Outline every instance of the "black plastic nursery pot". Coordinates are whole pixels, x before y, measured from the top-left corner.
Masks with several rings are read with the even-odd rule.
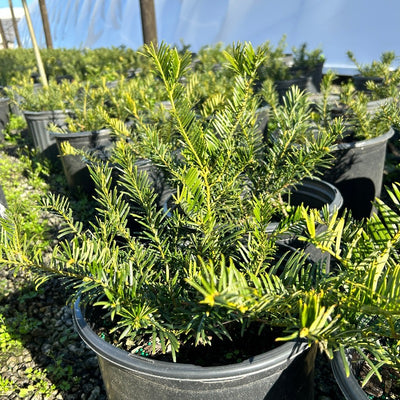
[[[319,62],[314,68],[309,71],[308,75],[307,90],[312,93],[319,93],[320,91],[321,84],[323,75],[323,72],[324,62]]]
[[[332,370],[337,383],[343,394],[346,400],[368,400],[369,398],[360,385],[360,384],[352,372],[351,367],[349,376],[346,375],[345,367],[342,358],[338,352],[334,352],[334,357],[331,363]]]
[[[49,124],[53,124],[57,126],[64,126],[67,116],[62,110],[55,110],[53,111],[41,111],[37,112],[31,111],[24,111],[23,114],[27,123],[28,130],[32,138],[36,150],[45,157],[49,159],[53,162],[57,161],[59,152],[58,151],[56,142],[54,137],[50,136],[48,132],[48,128]]]
[[[302,205],[312,208],[322,210],[323,207],[327,205],[330,215],[336,210],[340,210],[343,205],[343,198],[339,189],[333,184],[318,178],[305,178],[290,191],[289,199],[287,199],[292,206],[298,206]],[[278,226],[279,222],[271,222],[269,226],[268,231],[272,232]]]
[[[308,92],[313,93],[319,93],[322,80],[323,74],[324,61],[317,64],[313,67],[307,69],[303,68],[292,68],[292,70],[296,71],[301,73],[301,75],[307,78],[306,88]]]
[[[340,210],[343,205],[343,198],[340,192],[336,186],[326,181],[316,178],[306,178],[298,184],[296,186],[290,193],[290,204],[294,206],[298,206],[302,204],[306,206],[320,210],[326,205],[331,216],[336,210]],[[291,236],[287,238],[283,238],[283,241],[295,247],[303,247],[312,262],[316,263],[324,261],[327,271],[329,268],[330,258],[328,254],[323,253],[312,244],[304,244],[304,242],[300,242],[294,237]],[[267,229],[272,232],[278,226],[278,222],[272,222]],[[322,229],[322,226],[317,228],[317,230]]]
[[[279,98],[280,103],[283,103],[283,99],[286,94],[286,93],[292,86],[296,86],[302,91],[307,89],[308,79],[306,76],[302,76],[302,77],[290,79],[288,80],[276,81],[275,84],[276,91],[278,92]]]
[[[113,142],[110,129],[104,129],[96,131],[90,131],[70,133],[59,133],[49,132],[49,134],[56,142],[59,154],[62,154],[62,143],[67,142],[73,147],[77,149],[91,151],[96,151],[104,153],[113,146]],[[60,157],[65,177],[71,190],[80,188],[90,193],[94,190],[94,185],[90,176],[87,164],[80,155],[63,155]]]
[[[373,77],[369,77],[361,75],[354,75],[352,78],[353,83],[355,88],[360,91],[369,92],[369,90],[367,87],[367,82],[369,81],[373,81],[374,83],[379,84],[383,82],[383,78],[377,76]]]
[[[334,185],[321,179],[315,178],[306,178],[294,187],[296,188],[291,192],[290,199],[290,204],[295,205],[303,204],[312,208],[322,209],[324,205],[328,205],[329,212],[332,213],[336,210],[341,208],[343,204],[343,199],[340,190]]]
[[[369,217],[373,211],[373,207],[372,203],[374,199],[380,196],[381,192],[385,162],[387,142],[394,134],[393,128],[386,133],[376,138],[348,143],[341,143],[334,146],[332,150],[335,159],[332,167],[323,173],[323,179],[335,185],[339,190],[343,197],[343,207],[351,210],[353,217],[358,219]]]
[[[315,352],[315,348],[310,348],[304,343],[288,342],[270,351],[248,359],[240,363],[215,367],[203,367],[190,364],[176,363],[156,360],[129,353],[114,346],[100,338],[90,327],[86,321],[77,301],[74,306],[74,322],[76,330],[86,345],[96,353],[100,367],[107,394],[109,400],[164,400],[168,399],[191,400],[246,400],[292,400],[313,399],[313,379]]]

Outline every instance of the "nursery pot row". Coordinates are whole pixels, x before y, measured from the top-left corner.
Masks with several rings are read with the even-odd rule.
[[[48,131],[51,124],[61,127],[65,125],[67,114],[63,111],[59,110],[38,112],[28,111],[24,111],[24,116],[27,122],[28,130],[31,135],[35,149],[42,155],[55,163],[60,157],[62,166],[68,185],[72,189],[83,188],[87,191],[91,191],[93,186],[86,163],[83,161],[81,156],[70,155],[62,156],[61,147],[62,143],[68,141],[72,147],[82,150],[91,150],[104,151],[112,146],[111,131],[106,129],[94,131],[58,133]]]

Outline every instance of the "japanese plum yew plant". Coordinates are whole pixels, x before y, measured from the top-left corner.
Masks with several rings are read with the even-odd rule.
[[[73,300],[79,298],[87,310],[102,309],[105,329],[116,338],[121,347],[127,339],[138,343],[143,338],[152,338],[153,353],[158,343],[162,352],[170,354],[170,360],[178,360],[182,346],[212,346],[217,338],[230,340],[237,328],[243,333],[251,327],[281,326],[291,316],[304,290],[308,290],[323,272],[317,265],[312,264],[301,249],[290,257],[280,258],[277,253],[280,236],[301,222],[302,216],[284,200],[293,188],[306,177],[311,177],[318,166],[328,163],[329,148],[340,132],[340,124],[333,124],[319,135],[304,135],[312,125],[310,103],[306,94],[294,88],[282,104],[274,109],[277,130],[281,133],[264,138],[258,128],[256,114],[261,99],[252,91],[259,67],[267,55],[262,47],[254,49],[250,44],[235,44],[225,55],[234,80],[231,94],[211,117],[197,114],[191,86],[182,82],[191,62],[191,53],[180,53],[163,43],[158,47],[148,46],[142,51],[152,62],[153,70],[163,83],[166,98],[170,104],[168,121],[173,127],[167,137],[162,134],[163,125],[149,123],[138,111],[135,117],[137,129],[129,140],[123,135],[117,140],[109,162],[91,163],[91,174],[96,186],[97,215],[95,221],[89,224],[76,220],[66,198],[52,194],[43,199],[43,209],[58,214],[64,222],[59,232],[59,241],[48,258],[35,246],[34,241],[20,233],[16,215],[9,214],[2,222],[0,260],[3,265],[35,271],[39,282],[58,275],[74,292]],[[149,175],[138,167],[138,162],[146,156],[163,175],[170,189],[163,208],[159,207],[156,193]],[[259,304],[237,303],[245,287],[249,294],[260,295]],[[280,218],[276,230],[268,229],[273,218]],[[224,304],[237,304],[234,309],[227,309]],[[136,223],[134,227],[129,223],[133,218]]]
[[[325,61],[325,57],[321,48],[318,48],[310,50],[307,47],[307,43],[302,43],[299,48],[295,47],[294,46],[292,50],[293,54],[293,67],[302,71],[307,72],[313,69]]]
[[[34,84],[33,80],[26,77],[8,87],[4,88],[6,94],[14,104],[24,111],[29,111],[38,112],[45,111],[64,110],[69,108],[68,99],[74,98],[77,94],[79,87],[76,83],[72,83],[65,81],[58,84],[55,79],[49,79],[48,85],[45,86]]]
[[[335,96],[330,100],[333,90],[333,83],[336,77],[334,73],[330,71],[323,78],[321,85],[321,100],[314,105],[314,110],[312,117],[316,124],[324,126],[328,126],[340,116],[342,117],[345,129],[341,139],[345,141],[353,140],[368,140],[382,135],[388,132],[393,127],[397,128],[399,123],[399,110],[396,99],[388,98],[380,104],[373,108],[369,107],[371,98],[366,92],[357,91],[351,82],[342,83],[336,90]]]
[[[301,290],[296,292],[297,312],[294,303],[291,315],[285,314],[282,319],[282,325],[286,327],[287,335],[279,340],[292,340],[299,338],[316,344],[332,358],[334,351],[338,351],[343,358],[347,374],[351,370],[345,356],[349,350],[356,351],[369,366],[371,372],[365,376],[364,385],[374,373],[381,380],[380,369],[385,365],[398,374],[400,370],[399,342],[400,306],[400,270],[399,255],[400,233],[400,186],[396,182],[388,192],[392,205],[388,206],[383,200],[376,199],[377,213],[362,222],[356,222],[344,215],[322,213],[317,210],[301,211],[306,221],[306,229],[300,239],[312,243],[324,252],[329,253],[335,266],[331,272],[307,285],[302,286],[300,271],[296,284]],[[223,307],[232,312],[240,312],[244,319],[253,314],[262,315],[262,308],[268,310],[269,304],[264,291],[254,290],[254,285],[248,281],[244,283],[233,265],[224,269],[224,273],[233,277],[216,296],[216,290],[208,282],[209,270],[203,269],[199,279],[199,291],[203,293],[203,301],[213,308]]]
[[[358,61],[355,56],[353,52],[349,50],[346,54],[351,62],[352,61],[361,75],[367,77],[376,77],[387,78],[391,73],[392,68],[394,63],[396,59],[396,54],[392,51],[387,51],[382,53],[379,60],[374,60],[368,64],[363,64]]]
[[[307,318],[298,319],[293,328],[294,334],[319,344],[331,356],[335,349],[345,358],[345,351],[353,350],[359,353],[362,360],[369,364],[371,371],[364,379],[363,384],[375,373],[381,381],[380,369],[384,366],[391,368],[398,375],[400,371],[399,340],[400,312],[400,265],[399,261],[400,227],[400,186],[395,182],[387,192],[391,203],[377,199],[375,204],[377,212],[361,224],[336,215],[323,218],[313,211],[306,217],[308,230],[303,239],[311,241],[324,252],[328,252],[334,259],[338,268],[326,279],[319,281],[309,293],[304,293],[304,297],[299,303],[299,316],[308,314]],[[316,233],[315,228],[317,223],[327,227],[324,232]],[[314,317],[309,319],[308,309],[314,309]],[[345,362],[345,367],[349,373],[349,364]]]

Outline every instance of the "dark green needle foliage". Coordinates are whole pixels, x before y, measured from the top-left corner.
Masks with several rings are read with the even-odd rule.
[[[340,126],[317,129],[311,123],[311,108],[307,95],[294,87],[282,105],[275,105],[272,110],[275,129],[266,139],[259,128],[256,112],[262,100],[253,90],[259,68],[268,55],[264,47],[255,48],[247,43],[235,43],[224,55],[233,80],[229,95],[212,115],[199,114],[196,107],[197,99],[184,78],[190,71],[191,56],[161,43],[158,48],[145,46],[143,53],[153,64],[152,71],[163,84],[168,106],[168,135],[163,132],[163,125],[150,123],[138,113],[134,116],[137,128],[131,140],[116,134],[116,142],[110,161],[91,161],[91,174],[96,186],[97,211],[95,221],[88,225],[75,220],[67,200],[57,195],[50,195],[42,201],[44,209],[59,215],[65,221],[51,256],[45,258],[30,240],[22,235],[11,214],[3,222],[0,261],[4,264],[37,271],[39,281],[54,275],[60,276],[86,304],[102,307],[112,322],[111,331],[134,340],[150,336],[154,347],[157,343],[175,359],[181,345],[187,343],[198,345],[212,344],[215,337],[231,338],[231,327],[240,323],[244,332],[253,320],[262,325],[282,325],[297,306],[299,293],[310,285],[318,271],[300,250],[277,264],[278,239],[302,216],[287,203],[288,194],[303,178],[313,176],[316,168],[327,161],[330,146],[340,133]],[[164,179],[169,195],[157,193],[151,174],[138,166],[143,159],[147,159]],[[274,220],[280,221],[278,229],[270,230],[270,224]],[[253,305],[248,297],[260,296],[259,302]]]

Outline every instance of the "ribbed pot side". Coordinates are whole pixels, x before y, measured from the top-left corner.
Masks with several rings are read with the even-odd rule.
[[[316,348],[308,348],[305,343],[288,342],[269,351],[236,364],[214,367],[204,367],[188,364],[175,363],[155,360],[131,354],[108,343],[99,337],[89,326],[85,319],[77,301],[74,307],[74,321],[76,329],[82,339],[97,355],[108,398],[112,400],[161,400],[168,399],[191,400],[242,400],[313,399],[313,378]]]

